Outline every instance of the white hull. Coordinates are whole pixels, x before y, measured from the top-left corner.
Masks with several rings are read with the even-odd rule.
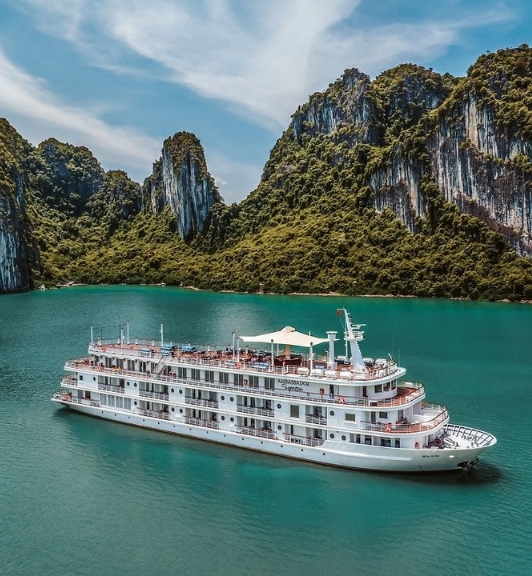
[[[228,430],[222,430],[191,425],[183,422],[153,418],[125,411],[64,401],[57,397],[53,400],[74,410],[99,418],[158,431],[185,436],[232,446],[325,465],[364,470],[394,472],[429,472],[459,470],[475,464],[478,457],[488,446],[459,447],[451,448],[424,448],[418,449],[396,448],[358,444],[348,444],[328,439],[319,446],[308,446],[277,439],[250,436]],[[471,433],[483,433],[468,428]]]

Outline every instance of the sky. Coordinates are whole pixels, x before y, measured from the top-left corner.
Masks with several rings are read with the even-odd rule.
[[[90,148],[105,170],[124,169],[138,183],[151,174],[153,162],[160,157],[163,140],[182,130],[194,133],[202,141],[208,168],[227,204],[241,201],[256,187],[272,147],[291,121],[291,114],[315,92],[324,90],[348,68],[357,68],[371,77],[406,61],[462,77],[481,54],[532,42],[532,2],[526,0],[85,0],[0,0],[0,117],[4,117],[34,146],[48,137]]]

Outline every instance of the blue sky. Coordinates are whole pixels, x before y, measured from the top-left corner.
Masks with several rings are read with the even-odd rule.
[[[400,63],[411,62],[462,77],[481,53],[532,42],[532,3],[528,0],[53,0],[0,0],[0,113],[33,145],[49,137],[90,148],[105,169],[122,169],[140,183],[151,173],[153,163],[160,155],[162,140],[180,130],[194,132],[205,149],[208,167],[227,203],[239,201],[256,187],[272,146],[290,121],[290,115],[316,91],[322,91],[348,68],[356,67],[372,77]]]

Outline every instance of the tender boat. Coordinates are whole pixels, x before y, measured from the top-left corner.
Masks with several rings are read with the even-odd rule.
[[[87,357],[66,362],[65,369],[68,373],[52,400],[77,411],[113,421],[327,465],[369,470],[407,472],[457,470],[474,466],[482,452],[496,444],[496,438],[489,433],[463,425],[450,424],[447,408],[426,401],[424,385],[404,379],[407,372],[391,358],[363,358],[359,345],[364,337],[362,326],[353,324],[349,313],[343,309],[338,311],[342,324],[346,355],[335,355],[338,331],[329,331],[326,338],[319,338],[288,327],[276,332],[252,336],[233,336],[231,345],[219,348],[165,342],[162,324],[158,340],[129,340],[129,323],[119,328],[117,338],[95,340],[93,328]],[[326,344],[326,350],[321,355],[313,351]]]

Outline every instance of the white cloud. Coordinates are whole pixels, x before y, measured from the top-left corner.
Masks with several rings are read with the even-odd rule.
[[[78,145],[84,145],[90,148],[98,159],[105,159],[106,169],[119,166],[130,172],[133,177],[142,178],[150,174],[153,161],[160,153],[161,144],[132,128],[108,125],[91,112],[81,108],[70,105],[54,96],[47,88],[44,82],[29,75],[9,61],[0,48],[0,108],[23,136],[35,144],[47,137],[53,137]]]
[[[457,43],[466,29],[509,20],[503,10],[490,10],[487,5],[481,13],[466,13],[467,4],[458,3],[444,18],[383,26],[357,26],[356,9],[362,0],[270,0],[263,2],[237,2],[233,0],[127,0],[52,0],[22,0],[38,13],[41,25],[75,44],[101,66],[117,70],[133,70],[123,50],[161,66],[166,80],[182,85],[205,97],[223,101],[234,111],[276,131],[286,127],[291,113],[314,91],[322,90],[346,68],[355,66],[372,75],[407,59],[423,63],[443,53],[451,45]]]

